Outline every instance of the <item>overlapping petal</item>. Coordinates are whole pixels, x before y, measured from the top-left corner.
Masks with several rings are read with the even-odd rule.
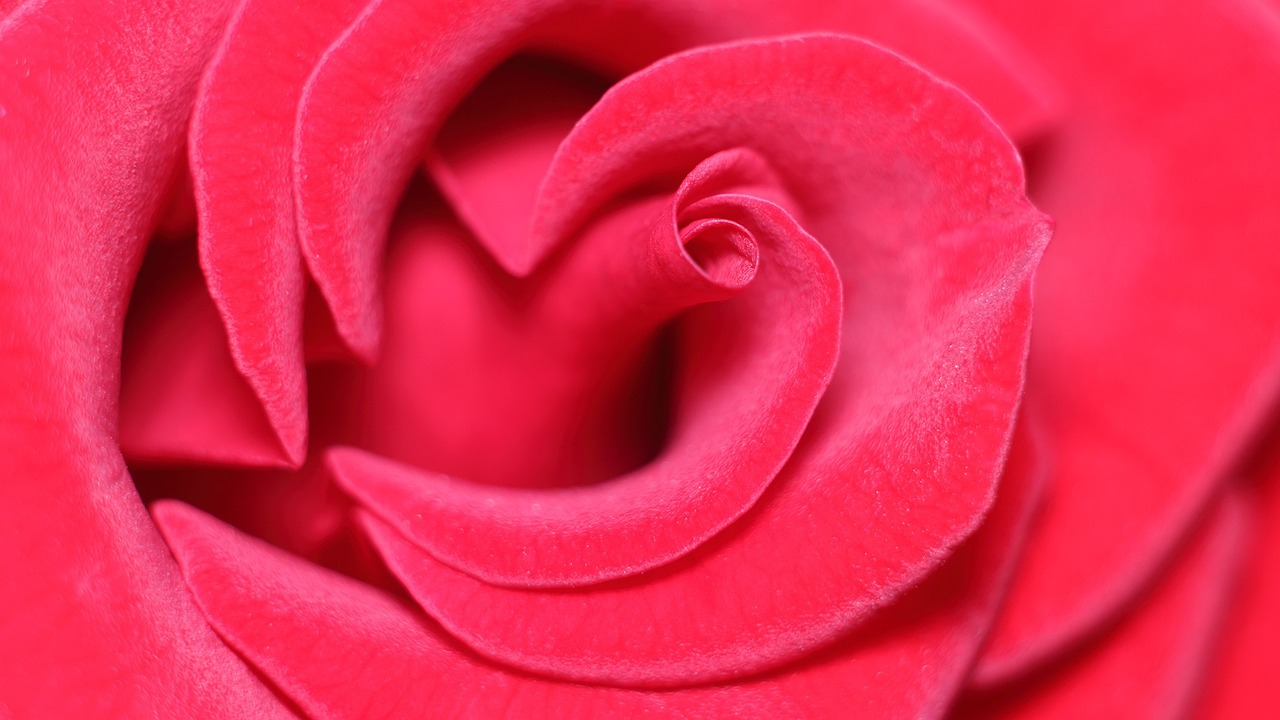
[[[1203,677],[1210,669],[1216,642],[1215,635],[1230,612],[1231,587],[1239,566],[1247,523],[1246,508],[1240,497],[1234,494],[1220,500],[1209,516],[1204,518],[1187,547],[1139,604],[1128,608],[1112,627],[1088,644],[1029,675],[991,692],[976,694],[959,703],[956,718],[1048,720],[1052,718],[1186,718],[1195,706]],[[1207,717],[1243,717],[1239,715],[1211,715]]]
[[[662,691],[625,689],[561,682],[501,669],[460,647],[433,622],[378,591],[308,563],[233,530],[177,502],[156,504],[154,512],[203,610],[228,643],[242,653],[305,712],[322,717],[399,716],[430,708],[437,716],[583,718],[651,714],[664,717],[828,717],[851,713],[873,717],[943,717],[973,657],[1013,565],[1040,489],[1029,483],[1006,486],[985,527],[958,552],[951,564],[908,595],[867,630],[778,673],[740,679],[731,683]],[[1033,462],[1034,455],[1017,454],[1014,463]],[[1039,474],[1028,471],[1017,476],[1024,481]]]
[[[1248,521],[1241,577],[1230,589],[1230,611],[1224,619],[1221,636],[1207,657],[1209,679],[1199,709],[1203,717],[1248,720],[1264,720],[1280,713],[1280,698],[1277,694],[1273,670],[1280,661],[1280,613],[1275,612],[1280,605],[1280,456],[1276,453],[1274,426],[1267,436],[1268,444],[1255,466],[1237,481],[1240,486],[1236,490],[1247,504]]]
[[[767,165],[752,152],[730,149],[697,166],[672,199],[659,202],[660,212],[613,214],[577,240],[564,267],[548,278],[551,299],[531,299],[530,307],[552,302],[559,320],[607,347],[626,344],[630,323],[614,321],[594,331],[598,322],[576,318],[603,312],[593,289],[600,283],[620,289],[627,312],[637,303],[655,307],[707,295],[696,288],[708,284],[743,293],[685,315],[680,325],[680,362],[674,384],[673,424],[660,456],[633,472],[597,484],[553,490],[503,490],[389,464],[367,455],[338,451],[330,460],[341,482],[369,507],[438,558],[490,582],[523,586],[578,585],[632,574],[687,553],[745,511],[758,498],[794,450],[834,370],[840,343],[841,285],[828,254],[778,204],[744,193],[757,183],[772,191]],[[517,395],[505,399],[509,418],[522,414],[518,405],[538,399]],[[550,442],[583,443],[580,422],[570,421],[571,432]],[[455,423],[468,409],[459,405],[451,410]],[[552,343],[551,328],[543,327],[542,344]],[[560,414],[571,413],[580,402],[566,402]],[[591,364],[607,364],[598,353]]]
[[[1029,365],[1027,403],[1046,424],[1047,440],[1058,467],[1046,508],[980,674],[988,682],[1017,674],[1078,640],[1132,599],[1181,543],[1273,402],[1280,316],[1278,291],[1280,218],[1273,205],[1280,192],[1280,54],[1280,29],[1273,10],[1251,1],[1181,3],[1175,6],[1072,2],[1032,4],[991,0],[982,4],[996,21],[1026,47],[1064,89],[1064,114],[1046,141],[1030,150],[1031,197],[1058,223],[1055,241],[1038,282],[1034,341]]]
[[[297,466],[306,456],[307,408],[302,338],[305,279],[296,234],[291,163],[297,101],[318,57],[363,7],[361,0],[327,0],[323,2],[286,2],[251,0],[241,3],[203,77],[190,131],[191,164],[200,220],[199,243],[202,269],[225,326],[234,362],[262,404],[282,447],[276,452]]]
[[[1040,124],[1047,104],[1035,81],[1009,69],[1006,46],[976,25],[929,3],[851,4],[832,11],[830,3],[765,4],[761,12],[662,2],[579,4],[549,0],[509,3],[384,0],[372,3],[322,57],[300,101],[295,153],[299,230],[306,262],[332,309],[338,330],[353,349],[367,357],[373,354],[380,333],[379,264],[385,234],[410,175],[445,118],[480,77],[520,48],[551,49],[624,73],[676,50],[720,39],[806,30],[861,31],[871,38],[901,39],[927,62],[936,58],[948,76],[970,81],[975,94],[988,99],[1020,130]],[[539,232],[535,229],[523,244],[492,245],[507,268],[524,274],[564,238]],[[940,32],[924,43],[916,21]]]
[[[1007,141],[972,102],[891,54],[850,38],[813,36],[733,45],[676,55],[614,87],[563,145],[545,185],[560,199],[549,225],[570,228],[605,197],[729,147],[753,147],[775,167],[811,230],[837,261],[845,285],[844,344],[836,375],[803,443],[752,513],[692,554],[640,577],[616,584],[542,592],[493,587],[440,563],[374,522],[375,537],[394,569],[438,620],[484,654],[546,674],[623,683],[679,683],[757,670],[795,657],[845,632],[932,569],[974,528],[992,499],[1021,388],[1021,360],[1027,342],[1030,277],[1047,235],[1045,221],[1021,196],[1021,166]],[[580,633],[581,627],[609,627],[616,617],[642,618],[654,631],[640,639],[621,633]],[[520,626],[496,621],[514,615],[524,619]]]
[[[238,370],[227,345],[227,335],[196,261],[196,248],[189,235],[151,248],[137,276],[125,325],[121,375],[119,437],[122,452],[131,462],[152,463],[194,462],[243,466],[281,467],[289,464],[259,401]]]
[[[21,717],[199,715],[206,717],[287,717],[289,713],[210,629],[194,604],[130,480],[115,440],[122,326],[134,272],[160,213],[184,143],[183,133],[201,67],[216,43],[229,11],[227,3],[97,2],[78,0],[49,0],[24,4],[0,22],[0,212],[0,527],[0,642],[4,658],[0,681],[0,713]]]

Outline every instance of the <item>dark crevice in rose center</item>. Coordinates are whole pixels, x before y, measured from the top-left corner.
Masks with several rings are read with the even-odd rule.
[[[243,441],[219,431],[220,424],[241,422],[237,431],[267,448],[274,438],[233,365],[190,240],[155,243],[143,265],[127,322],[123,386],[124,428],[183,425],[166,442],[178,450],[170,455],[132,452],[128,436],[122,442],[142,500],[178,498],[290,551],[377,584],[387,585],[378,564],[346,522],[348,499],[334,487],[322,457],[328,447],[353,446],[468,482],[540,487],[602,482],[648,463],[662,451],[670,424],[672,378],[679,353],[673,338],[683,300],[661,303],[661,287],[650,297],[604,280],[592,290],[565,253],[532,278],[518,281],[501,271],[423,182],[410,193],[388,249],[385,292],[387,329],[379,362],[372,367],[334,358],[334,339],[323,318],[308,318],[308,356],[327,359],[308,364],[310,452],[300,469],[236,467],[198,457],[212,446]],[[717,283],[740,284],[742,261],[727,229],[707,227],[683,247],[697,265]]]

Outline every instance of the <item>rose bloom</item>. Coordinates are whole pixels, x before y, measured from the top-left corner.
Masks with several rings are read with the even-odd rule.
[[[926,0],[191,0],[0,0],[0,718],[619,718],[1280,718],[1280,456],[1272,450],[1280,374],[1280,9],[1261,0],[1112,1]]]

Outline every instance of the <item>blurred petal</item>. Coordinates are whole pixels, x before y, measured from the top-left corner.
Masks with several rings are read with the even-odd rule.
[[[1242,551],[1246,516],[1239,497],[1228,496],[1214,508],[1181,556],[1150,591],[1110,628],[1080,647],[1022,679],[989,692],[972,695],[960,703],[956,717],[1001,720],[1075,720],[1079,718],[1186,718],[1212,657],[1216,632],[1229,608],[1229,591]],[[1234,715],[1212,715],[1216,718],[1239,717]]]
[[[989,683],[1016,674],[1059,652],[1128,604],[1185,538],[1273,401],[1280,320],[1280,254],[1275,250],[1280,231],[1280,133],[1280,26],[1251,0],[1200,0],[1170,4],[985,0],[982,5],[1049,70],[1064,90],[1064,113],[1053,133],[1028,152],[1032,198],[1055,219],[1058,231],[1039,278],[1026,402],[1046,424],[1047,441],[1058,466],[1047,505],[978,678]]]
[[[221,464],[278,467],[290,464],[255,395],[238,371],[228,350],[226,333],[201,276],[193,243],[154,243],[144,260],[130,300],[122,359],[119,431],[121,450],[130,461],[155,462],[189,461]]]
[[[1280,686],[1276,684],[1275,671],[1280,665],[1280,579],[1280,457],[1273,444],[1256,475],[1245,479],[1239,492],[1248,503],[1252,519],[1241,581],[1233,588],[1232,605],[1216,655],[1210,662],[1210,679],[1201,710],[1202,717],[1241,720],[1265,720],[1280,716]]]

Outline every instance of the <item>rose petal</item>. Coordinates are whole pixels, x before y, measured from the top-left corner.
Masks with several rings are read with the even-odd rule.
[[[709,29],[743,22],[740,34],[785,32],[789,22],[797,29],[867,30],[868,36],[896,42],[937,62],[995,108],[1019,130],[1039,124],[1046,104],[1036,82],[1011,69],[1006,42],[961,14],[941,12],[933,3],[858,4],[833,12],[830,3],[787,3],[763,14],[778,20],[757,26],[745,19],[762,15],[736,5],[729,9],[663,0],[645,0],[636,3],[572,5],[559,1],[387,0],[373,4],[324,55],[302,94],[295,151],[299,230],[307,264],[330,305],[338,330],[351,347],[366,358],[373,354],[380,333],[379,270],[384,236],[414,167],[445,118],[475,82],[507,56],[523,46],[573,51],[627,71],[678,49],[736,35],[729,29],[717,38]],[[506,267],[526,273],[562,238],[534,231],[520,250],[504,250],[501,256]],[[938,29],[938,35],[920,33],[921,26]]]
[[[762,268],[748,290],[737,298],[694,312],[682,322],[681,367],[676,383],[675,423],[663,454],[639,470],[601,484],[548,491],[511,490],[467,484],[436,474],[419,472],[366,455],[337,452],[330,461],[340,481],[375,512],[440,559],[490,582],[523,586],[577,585],[632,574],[682,556],[742,514],[761,494],[795,448],[834,370],[840,335],[840,281],[825,251],[776,204],[728,191],[763,176],[767,169],[755,154],[736,149],[715,155],[692,172],[654,230],[644,229],[629,252],[613,224],[602,224],[574,247],[575,256],[598,244],[612,256],[638,256],[639,266],[625,265],[605,282],[618,287],[648,276],[669,277],[676,271],[653,267],[667,247],[679,254],[677,215],[687,227],[683,264],[693,263],[688,249],[711,242],[687,234],[726,221],[754,236]],[[599,305],[570,295],[567,306],[575,315],[599,313]],[[508,419],[520,413],[514,404],[533,401],[519,396],[506,399]],[[606,273],[613,265],[591,260],[588,273]],[[568,277],[548,279],[563,292],[573,293]],[[614,346],[607,327],[594,335]],[[654,307],[661,300],[635,300]]]
[[[0,160],[7,178],[0,185],[0,473],[0,578],[0,643],[5,657],[0,686],[4,712],[19,717],[286,717],[290,715],[209,628],[196,609],[133,487],[116,444],[116,404],[122,328],[133,273],[162,210],[164,191],[175,171],[196,81],[230,11],[225,3],[104,3],[87,0],[47,0],[23,5],[0,24]]]
[[[644,691],[561,683],[493,667],[450,641],[438,627],[378,591],[309,564],[230,529],[196,511],[176,503],[158,503],[153,511],[204,610],[219,633],[307,712],[322,717],[395,717],[430,709],[434,716],[553,718],[636,716],[647,712],[663,716],[759,718],[860,716],[937,718],[945,712],[994,612],[1000,589],[1007,580],[1036,495],[1035,487],[1011,485],[1002,492],[987,525],[946,567],[868,629],[785,671],[725,685],[669,691]],[[617,618],[635,629],[641,620]]]
[[[338,331],[349,346],[363,357],[372,357],[378,344],[382,312],[377,301],[382,243],[396,205],[418,160],[443,116],[480,74],[510,50],[510,41],[547,11],[545,2],[492,3],[467,0],[386,0],[369,5],[355,24],[326,51],[306,85],[300,103],[294,155],[298,229],[306,263],[329,304]]]
[[[527,231],[537,195],[537,189],[562,139],[608,86],[599,79],[543,59],[525,58],[503,64],[481,83],[450,116],[435,141],[425,166],[456,212],[498,263],[512,274],[526,274],[534,262],[527,255],[533,251]]]
[[[1232,604],[1217,653],[1210,662],[1208,687],[1200,709],[1202,717],[1247,720],[1264,720],[1280,714],[1280,692],[1275,681],[1275,668],[1280,665],[1280,613],[1276,612],[1280,605],[1280,457],[1273,449],[1252,476],[1245,478],[1238,491],[1248,505],[1252,522],[1246,539],[1247,549],[1241,581],[1232,588]]]
[[[1140,604],[1118,619],[1118,625],[1088,644],[1042,668],[1030,676],[995,691],[966,698],[957,709],[957,718],[1040,720],[1089,718],[1186,718],[1210,660],[1216,632],[1228,608],[1229,591],[1243,547],[1244,509],[1239,497],[1229,496],[1207,518],[1189,546]],[[1213,715],[1207,717],[1241,717],[1236,715]]]
[[[1280,295],[1279,213],[1274,210],[1280,184],[1280,27],[1247,2],[1195,2],[1164,6],[1068,2],[1031,4],[990,0],[984,4],[1056,75],[1068,97],[1061,129],[1031,153],[1032,193],[1062,229],[1039,280],[1027,403],[1045,420],[1052,454],[1059,459],[1050,499],[978,678],[989,683],[1015,674],[1055,654],[1129,603],[1185,537],[1274,398]]]
[[[755,36],[772,36],[819,30],[847,32],[891,47],[954,82],[978,100],[1010,135],[1021,138],[1041,129],[1051,113],[1050,92],[1029,61],[1001,36],[958,10],[937,2],[750,2],[711,2],[693,4],[662,2],[614,3],[597,18],[578,12],[573,23],[551,23],[533,43],[547,51],[572,57],[593,66],[623,75],[676,50]],[[531,234],[529,224],[535,210],[539,186],[560,142],[606,88],[599,77],[543,58],[525,57],[500,65],[453,111],[428,156],[427,167],[459,216],[506,271],[525,275],[559,239]],[[618,16],[638,15],[627,19],[627,42],[616,42]],[[662,26],[651,32],[633,29],[648,22]]]
[[[851,628],[938,564],[974,527],[988,505],[1006,451],[1027,339],[1030,273],[1047,234],[1042,218],[1021,197],[1020,167],[1011,148],[975,105],[891,55],[854,39],[808,37],[728,46],[679,55],[614,87],[563,146],[547,186],[562,188],[562,227],[596,198],[716,152],[718,145],[754,147],[777,168],[813,230],[839,264],[847,290],[845,348],[836,376],[797,453],[755,508],[733,527],[691,554],[636,581],[587,590],[540,593],[492,587],[435,562],[421,551],[397,549],[396,570],[438,619],[474,647],[512,664],[565,676],[634,683],[687,681],[759,668],[794,656]],[[643,617],[662,630],[640,640],[626,633],[581,634],[581,627],[611,627],[617,617]],[[518,612],[526,621],[518,627],[494,621]]]
[[[198,267],[194,243],[155,244],[145,259],[131,298],[122,356],[119,430],[121,450],[130,461],[157,462],[191,461],[221,464],[282,467],[289,465],[256,397],[236,368],[227,349],[227,337]]]
[[[365,0],[298,1],[248,0],[240,6],[203,78],[191,126],[191,162],[200,216],[200,253],[210,292],[225,324],[234,362],[259,399],[288,458],[296,467],[306,455],[307,403],[302,348],[304,278],[296,234],[291,163],[297,104],[304,82],[322,52],[353,19]]]

